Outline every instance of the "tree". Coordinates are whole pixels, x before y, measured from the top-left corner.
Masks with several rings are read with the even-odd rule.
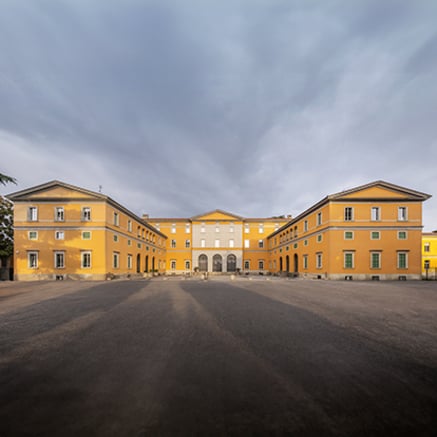
[[[0,268],[4,263],[6,259],[13,255],[13,205],[11,201],[0,195]],[[0,173],[0,184],[5,185],[8,183],[12,183],[16,184],[16,180],[10,176],[4,175]]]
[[[0,258],[3,265],[3,260],[9,258],[13,253],[13,204],[9,200],[2,196],[0,196]]]
[[[4,175],[0,173],[0,184],[5,185],[8,183],[12,183],[16,184],[16,179],[13,178],[9,176],[5,175]]]

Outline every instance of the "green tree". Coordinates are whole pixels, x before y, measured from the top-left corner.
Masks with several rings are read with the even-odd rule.
[[[15,179],[11,177],[0,173],[0,184],[5,185],[8,183],[12,183],[16,184],[16,179]]]
[[[9,257],[13,254],[13,204],[9,200],[2,196],[0,196],[0,258],[2,261],[1,265],[5,265],[3,261]]]

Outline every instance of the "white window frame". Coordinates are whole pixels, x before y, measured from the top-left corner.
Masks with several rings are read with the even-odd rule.
[[[114,211],[113,214],[113,225],[115,226],[119,226],[119,213]]]
[[[354,231],[344,231],[344,240],[354,240]],[[348,238],[347,235],[349,233],[351,234],[351,238]]]
[[[316,269],[322,269],[323,267],[323,253],[316,253]]]
[[[250,248],[250,241],[249,239],[245,239],[244,242],[244,248]]]
[[[397,236],[399,241],[400,240],[407,240],[408,238],[408,232],[406,231],[398,231]],[[401,234],[404,234],[405,236],[406,237],[401,237]]]
[[[201,239],[200,242],[200,246],[201,248],[205,248],[206,246],[206,241],[205,239]]]
[[[303,256],[303,269],[307,270],[308,268],[308,255],[306,254],[304,255]]]
[[[244,260],[244,270],[250,270],[250,260]]]
[[[370,239],[373,240],[380,240],[381,238],[381,232],[379,231],[370,231]],[[374,236],[374,234],[377,234],[377,236]]]
[[[407,221],[408,219],[408,208],[405,206],[399,206],[398,209],[398,221]]]
[[[118,252],[113,252],[112,263],[112,267],[115,269],[119,269],[120,267],[120,253]]]
[[[373,206],[372,208],[371,206],[371,221],[380,221],[381,219],[381,208],[377,206]]]
[[[344,269],[354,269],[355,267],[355,252],[351,251],[345,251],[344,254],[344,261],[343,265]],[[347,264],[347,257],[350,256],[351,256],[351,264],[349,267]]]
[[[31,269],[36,269],[38,268],[39,260],[39,255],[38,251],[30,251],[27,253],[28,263],[28,268]]]
[[[230,248],[234,248],[234,239],[229,239],[229,246]]]
[[[28,239],[31,240],[38,240],[38,231],[29,231],[28,234]],[[33,234],[33,238],[32,236]]]
[[[373,270],[381,270],[382,260],[381,252],[373,251],[371,251],[370,254],[370,268]],[[376,256],[378,261],[377,266],[374,266],[374,256]]]
[[[321,226],[322,224],[322,213],[321,211],[317,213],[317,226]]]
[[[258,260],[258,270],[264,270],[264,260]]]
[[[57,269],[64,269],[65,267],[65,251],[55,251],[54,254],[54,268]]]
[[[170,259],[170,268],[172,271],[176,270],[176,260],[172,259],[171,261]]]
[[[91,221],[91,207],[82,207],[82,221]]]
[[[185,260],[185,270],[190,270],[191,266],[191,264],[190,260]]]
[[[403,270],[409,269],[408,268],[408,252],[406,251],[398,251],[397,254],[397,268]],[[405,266],[401,266],[400,264],[401,255],[404,255],[405,257]]]
[[[185,248],[190,248],[191,246],[191,240],[187,239],[185,241]]]
[[[38,207],[34,206],[32,206],[28,208],[28,221],[38,221]]]
[[[128,232],[132,232],[132,221],[130,220],[128,220],[127,227]]]
[[[174,223],[172,223],[171,228],[171,233],[174,234],[176,233],[176,224]]]
[[[64,207],[60,206],[62,207],[55,207],[55,221],[58,222],[64,222],[65,220],[65,211]]]
[[[91,255],[91,251],[82,251],[81,254],[81,268],[83,269],[87,269],[92,267],[91,261],[92,259]],[[88,258],[88,260],[85,259]]]
[[[81,238],[82,236],[82,240],[91,240],[91,235],[92,235],[91,231],[82,231]],[[84,235],[89,234],[89,238],[84,237],[86,236]]]
[[[304,232],[307,232],[308,230],[308,220],[305,220],[304,223]]]
[[[258,247],[260,248],[264,248],[264,240],[262,239],[261,238],[258,242]]]
[[[214,247],[216,248],[220,248],[220,239],[215,239],[214,243]]]
[[[246,234],[250,232],[249,224],[245,224],[244,227],[244,233],[246,233]]]
[[[430,253],[430,242],[425,242],[424,245],[424,249],[423,251],[428,253],[429,251]]]
[[[55,240],[65,240],[65,232],[62,230],[59,230],[55,231]]]
[[[354,208],[352,207],[345,207],[344,210],[344,221],[353,221],[354,219]]]
[[[190,234],[191,230],[190,223],[186,223],[185,228],[185,232],[186,234]]]
[[[176,248],[176,241],[177,240],[173,239],[171,241],[171,248]]]
[[[264,232],[264,224],[262,223],[259,224],[258,232],[261,234],[265,233]]]

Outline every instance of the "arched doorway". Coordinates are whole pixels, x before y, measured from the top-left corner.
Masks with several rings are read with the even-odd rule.
[[[236,262],[237,260],[235,255],[233,254],[231,254],[227,256],[227,272],[235,272],[236,270]]]
[[[198,261],[199,271],[203,272],[207,272],[208,270],[208,259],[207,255],[203,254],[201,254],[198,259]]]
[[[154,273],[155,269],[155,257],[152,257],[152,270]]]
[[[141,272],[141,265],[140,258],[140,254],[137,254],[136,265],[136,272],[139,273]]]
[[[148,272],[149,270],[148,261],[149,263],[149,257],[150,256],[146,255],[145,260],[145,272]]]
[[[287,255],[286,258],[286,272],[288,273],[290,270],[290,262],[289,255]]]
[[[217,254],[213,256],[213,272],[222,272],[222,256],[218,254]]]
[[[298,255],[296,254],[294,254],[294,273],[298,273]]]
[[[279,271],[282,272],[283,270],[283,260],[281,256],[279,259]]]

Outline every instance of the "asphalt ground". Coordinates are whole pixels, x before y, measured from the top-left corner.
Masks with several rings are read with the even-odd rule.
[[[0,436],[271,436],[437,436],[437,282],[344,282],[255,278],[215,278],[206,281],[175,278],[99,282],[76,282],[0,283]]]

